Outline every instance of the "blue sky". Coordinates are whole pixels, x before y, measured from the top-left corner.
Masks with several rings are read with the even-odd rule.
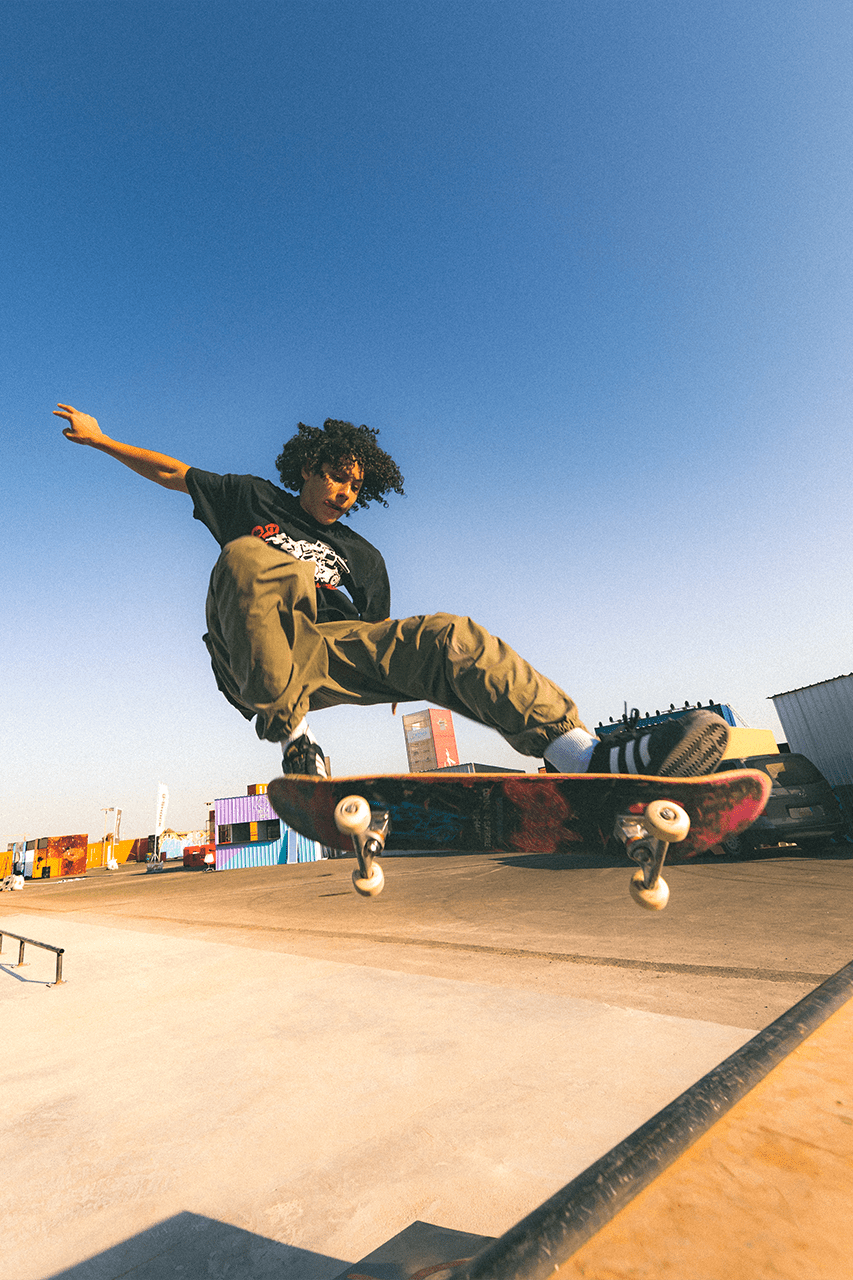
[[[780,730],[768,696],[851,670],[851,266],[853,19],[842,3],[680,3],[343,0],[168,3],[8,0],[0,7],[4,196],[0,209],[2,434],[8,552],[5,556],[0,840],[84,830],[99,837],[104,806],[121,805],[127,836],[151,830],[158,781],[171,787],[170,821],[183,830],[203,822],[206,802],[274,776],[278,757],[215,691],[201,639],[206,582],[217,548],[184,496],[156,488],[95,451],[68,445],[51,410],[61,400],[95,415],[107,433],[207,469],[275,476],[273,459],[298,422],[340,417],[372,425],[405,474],[407,495],[352,518],[388,560],[395,616],[443,609],[473,615],[571,692],[590,726],[623,710],[714,698],[731,703],[748,724]],[[337,773],[405,768],[402,726],[386,707],[320,712],[312,724]],[[462,758],[533,768],[487,730],[456,720]]]

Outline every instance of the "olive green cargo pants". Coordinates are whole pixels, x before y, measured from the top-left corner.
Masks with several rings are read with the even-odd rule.
[[[317,622],[313,563],[297,559],[253,536],[242,537],[226,545],[212,572],[207,601],[208,634],[204,637],[220,691],[249,719],[255,717],[258,737],[272,741],[283,741],[309,711],[344,704],[372,704],[424,700],[494,728],[522,755],[541,756],[549,741],[581,723],[573,700],[522,660],[511,648],[469,619],[445,614],[375,622],[349,621]]]

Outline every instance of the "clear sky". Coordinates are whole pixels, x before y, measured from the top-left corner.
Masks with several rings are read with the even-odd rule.
[[[352,518],[387,557],[395,616],[443,609],[473,615],[573,693],[589,726],[636,705],[643,712],[686,701],[730,701],[746,723],[780,732],[769,695],[850,672],[851,655],[851,279],[853,16],[847,3],[725,0],[699,5],[621,0],[203,0],[22,0],[0,6],[2,153],[0,353],[5,522],[0,840],[101,829],[103,807],[121,805],[126,836],[151,831],[158,781],[171,788],[170,824],[196,828],[212,801],[278,772],[278,754],[216,692],[201,639],[206,582],[217,548],[185,496],[160,489],[95,451],[68,444],[50,410],[61,400],[95,415],[107,433],[207,469],[275,477],[274,458],[297,424],[339,417],[374,426],[405,474],[407,495]],[[402,723],[386,707],[319,712],[312,724],[337,773],[405,768]],[[461,758],[535,769],[491,733],[457,719]]]

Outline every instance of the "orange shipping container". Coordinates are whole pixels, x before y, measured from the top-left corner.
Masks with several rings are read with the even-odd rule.
[[[48,837],[38,841],[33,862],[32,879],[40,879],[85,875],[87,858],[88,834]]]

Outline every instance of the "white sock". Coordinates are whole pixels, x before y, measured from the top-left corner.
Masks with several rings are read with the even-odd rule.
[[[308,737],[310,741],[316,743],[316,739],[311,731],[306,717],[303,718],[288,737],[280,741],[281,748],[284,749],[298,738],[304,735]]]
[[[565,733],[551,742],[544,751],[544,759],[561,773],[582,773],[587,771],[593,751],[600,740],[583,729],[575,728]]]

